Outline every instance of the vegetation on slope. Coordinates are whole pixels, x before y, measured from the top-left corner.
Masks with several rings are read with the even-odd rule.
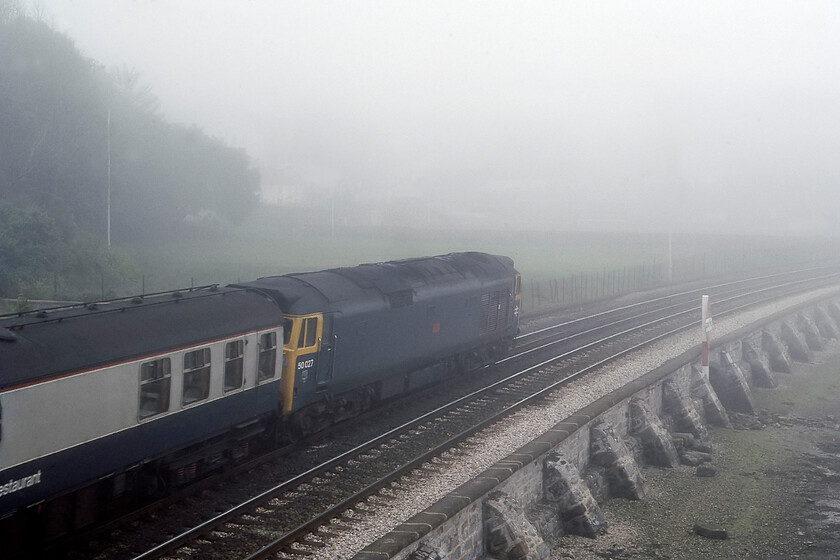
[[[242,221],[257,205],[260,178],[247,154],[210,137],[196,127],[170,123],[163,118],[148,87],[141,86],[136,73],[124,70],[111,71],[80,53],[69,38],[53,30],[44,22],[26,15],[15,1],[0,0],[0,97],[0,296],[15,297],[22,292],[33,298],[54,295],[56,278],[62,277],[62,296],[79,295],[87,286],[96,285],[103,271],[118,275],[131,274],[128,257],[107,250],[108,233],[115,244],[127,242],[153,244],[176,237],[199,225],[204,229]],[[109,231],[109,223],[120,225]]]

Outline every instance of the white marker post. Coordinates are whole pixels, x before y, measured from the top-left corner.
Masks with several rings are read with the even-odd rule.
[[[704,332],[705,338],[702,344],[702,373],[707,382],[709,378],[709,350],[711,335],[713,324],[708,295],[703,295],[701,302],[701,315],[702,327]]]

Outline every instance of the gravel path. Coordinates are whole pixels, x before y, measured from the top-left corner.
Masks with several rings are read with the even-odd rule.
[[[590,374],[586,378],[567,385],[555,399],[547,399],[541,404],[523,409],[501,424],[487,429],[473,438],[471,452],[461,457],[442,475],[430,478],[422,488],[413,488],[409,491],[394,489],[386,502],[377,500],[374,514],[365,515],[363,525],[353,532],[331,540],[329,545],[308,557],[317,560],[338,560],[347,559],[388,532],[391,528],[426,508],[460,485],[517,449],[565,418],[606,394],[657,367],[667,360],[699,344],[701,336],[699,332],[687,332],[659,342]],[[789,298],[774,304],[762,306],[735,316],[715,321],[713,336],[722,336],[774,313],[836,290],[831,288]],[[574,545],[580,554],[592,552],[593,556],[569,556],[560,549],[572,546],[569,542],[557,549],[555,558],[629,558],[630,556],[604,556],[598,553],[603,547],[589,550],[589,546],[604,539]],[[603,541],[610,549],[631,538],[636,530],[631,526],[626,526],[626,535],[617,528],[604,538],[615,538],[615,541]],[[678,558],[666,554],[647,558]],[[728,558],[712,554],[709,558]],[[682,468],[673,472],[683,472]]]

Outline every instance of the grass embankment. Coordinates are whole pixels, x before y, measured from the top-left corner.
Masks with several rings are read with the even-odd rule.
[[[117,290],[120,295],[180,288],[192,285],[223,284],[266,276],[461,251],[479,251],[510,256],[523,276],[525,290],[533,289],[537,283],[542,283],[544,294],[551,283],[579,275],[582,282],[595,296],[616,294],[619,275],[623,277],[622,285],[627,291],[644,287],[634,282],[649,272],[657,283],[667,281],[666,269],[670,262],[673,267],[673,281],[680,282],[746,270],[754,270],[793,263],[816,263],[835,253],[827,250],[835,241],[791,240],[721,236],[674,235],[670,242],[666,234],[536,232],[484,232],[454,231],[442,232],[359,230],[317,233],[284,231],[281,224],[266,225],[253,224],[228,234],[175,240],[163,247],[125,247],[138,264],[139,275]]]
[[[181,236],[161,245],[147,246],[132,244],[113,246],[112,253],[119,266],[101,271],[94,267],[83,287],[79,278],[63,277],[60,271],[39,283],[38,293],[6,294],[12,298],[83,300],[148,293],[211,284],[222,285],[261,277],[460,251],[479,251],[510,256],[523,277],[523,312],[528,312],[650,288],[667,283],[670,269],[673,282],[677,283],[745,271],[760,271],[769,267],[813,265],[834,257],[837,239],[790,239],[759,237],[611,233],[473,231],[461,230],[439,231],[360,229],[302,231],[289,228],[267,210],[240,228],[185,230]]]

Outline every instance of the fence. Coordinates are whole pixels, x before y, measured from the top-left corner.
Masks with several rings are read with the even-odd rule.
[[[526,269],[519,269],[523,276],[522,313],[527,314],[651,289],[674,283],[683,283],[749,271],[753,273],[797,266],[813,266],[833,261],[838,253],[835,239],[819,243],[793,240],[786,243],[775,240],[771,243],[742,241],[687,255],[685,249],[674,253],[682,255],[670,264],[662,261],[551,277],[543,273],[542,277]],[[206,270],[196,276],[184,275],[183,283],[172,279],[179,274],[144,273],[130,278],[121,275],[90,271],[85,277],[55,274],[41,285],[39,290],[27,295],[32,299],[73,300],[94,301],[211,283],[228,284],[237,278],[209,278]],[[0,301],[0,313],[15,312],[22,307],[35,308],[24,297],[22,301],[13,300]],[[621,259],[633,259],[631,248]]]
[[[666,284],[665,264],[653,264],[589,273],[582,273],[555,279],[525,281],[523,288],[523,313],[530,313],[549,308],[561,307],[654,288]]]
[[[781,247],[777,249],[747,250],[740,248],[729,251],[723,250],[710,253],[702,253],[674,260],[672,264],[656,263],[576,274],[555,278],[527,278],[523,281],[522,312],[527,314],[651,289],[674,283],[682,283],[707,279],[744,272],[756,273],[784,269],[832,264],[836,262],[827,251],[819,250],[804,251],[800,248]]]

